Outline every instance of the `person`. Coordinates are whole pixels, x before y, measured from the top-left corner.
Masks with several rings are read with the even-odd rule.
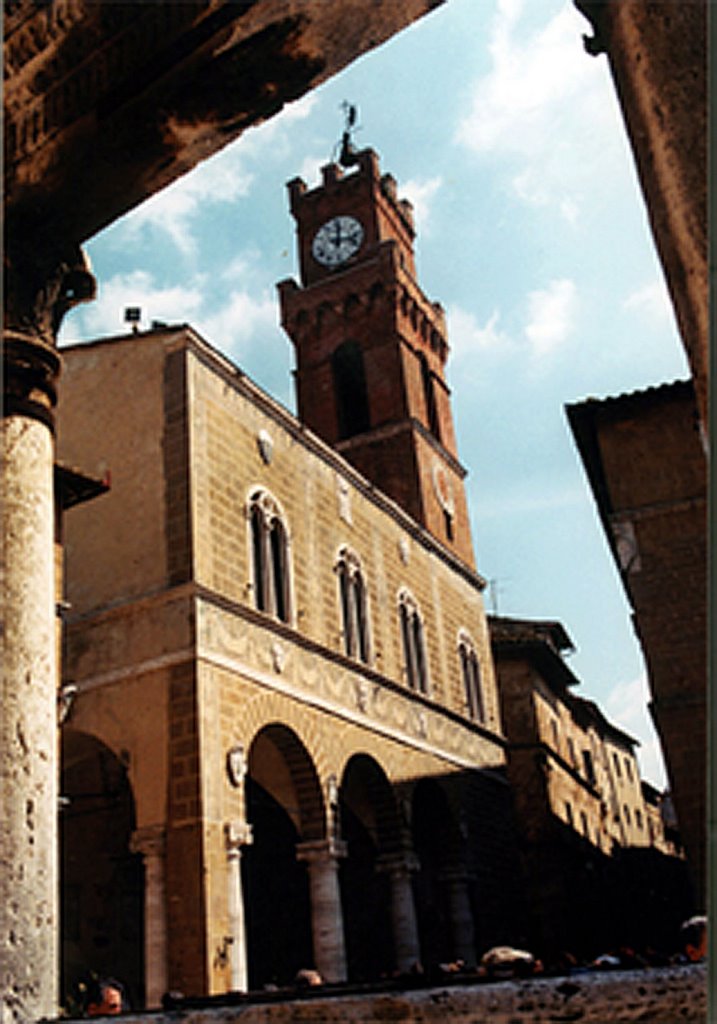
[[[680,928],[680,934],[682,953],[688,962],[697,963],[705,959],[707,952],[707,917],[698,914],[684,922]]]
[[[114,1015],[118,1015],[125,1009],[124,990],[122,983],[113,978],[107,977],[93,980],[88,986],[85,998],[86,1013],[87,1017],[94,1017]]]

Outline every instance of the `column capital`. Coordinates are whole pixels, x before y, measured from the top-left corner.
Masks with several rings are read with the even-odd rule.
[[[311,864],[325,862],[336,861],[347,856],[348,847],[346,842],[332,837],[325,839],[308,841],[297,844],[296,853],[298,861],[305,861]]]
[[[416,854],[411,851],[402,851],[404,852],[386,854],[379,856],[376,862],[376,871],[382,873],[386,873],[392,876],[409,876],[420,870],[420,863]]]
[[[161,823],[137,828],[132,834],[130,840],[130,852],[141,854],[145,857],[164,857],[166,845],[166,828]]]
[[[35,336],[7,328],[3,331],[2,350],[4,393],[3,415],[7,416],[16,415],[25,416],[44,423],[52,430],[54,426],[53,410],[57,401],[56,383],[61,367],[61,358],[54,346]]]
[[[253,830],[251,824],[245,821],[237,820],[227,822],[224,827],[225,843],[228,855],[240,855],[241,851],[241,847],[253,844]]]

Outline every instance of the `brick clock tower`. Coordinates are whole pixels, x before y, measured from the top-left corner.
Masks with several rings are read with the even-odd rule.
[[[466,473],[458,461],[449,392],[443,372],[448,352],[444,312],[440,304],[428,301],[416,280],[412,204],[397,197],[396,182],[390,174],[381,175],[377,153],[368,148],[353,155],[354,169],[346,173],[335,163],[322,168],[322,185],[310,190],[299,177],[288,183],[291,211],[297,223],[301,286],[291,279],[278,284],[283,326],[296,347],[298,417],[470,567],[475,567],[463,481]]]

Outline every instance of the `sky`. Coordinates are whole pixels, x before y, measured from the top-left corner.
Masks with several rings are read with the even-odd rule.
[[[576,693],[598,702],[608,718],[637,739],[642,776],[662,789],[667,781],[649,713],[645,665],[631,626],[629,610],[565,416],[564,404],[638,390],[689,375],[648,224],[646,212],[605,57],[588,57],[580,39],[590,26],[568,0],[451,0],[262,125],[255,128],[86,243],[99,287],[99,298],[67,315],[60,336],[60,345],[126,332],[124,308],[139,305],[143,322],[189,323],[293,413],[293,347],[280,327],[276,282],[300,275],[285,182],[300,174],[310,187],[319,183],[319,168],[336,158],[346,100],[359,108],[354,144],[378,151],[382,169],[397,178],[399,194],[415,204],[417,273],[425,294],[446,309],[450,354],[447,369],[461,460],[469,472],[466,483],[478,570],[487,580],[486,608],[501,615],[562,621],[576,648],[567,661],[581,683]]]

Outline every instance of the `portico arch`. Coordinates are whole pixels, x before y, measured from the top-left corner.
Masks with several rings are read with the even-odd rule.
[[[131,852],[131,839],[136,823],[135,801],[126,766],[109,747],[93,735],[71,728],[62,730],[61,757],[60,871],[62,948],[61,965],[61,986],[63,1002],[77,997],[77,985],[88,972],[116,976],[126,985],[130,1004],[136,1007],[144,1004],[143,928],[144,874],[141,855]]]
[[[297,860],[297,845],[322,839],[325,834],[325,812],[323,795],[314,763],[299,736],[286,725],[275,722],[260,728],[249,748],[246,787],[247,818],[252,828],[252,843],[241,856],[245,903],[249,988],[257,988],[269,983],[286,984],[293,980],[298,970],[313,965],[310,894],[306,866]]]
[[[400,855],[403,849],[403,837],[395,798],[389,778],[377,761],[365,754],[354,754],[345,766],[340,787],[340,816],[342,837],[347,845],[348,856],[340,867],[340,875],[346,942],[348,974],[350,980],[370,980],[391,973],[396,966],[391,915],[391,882],[387,871],[381,870],[390,857]]]

